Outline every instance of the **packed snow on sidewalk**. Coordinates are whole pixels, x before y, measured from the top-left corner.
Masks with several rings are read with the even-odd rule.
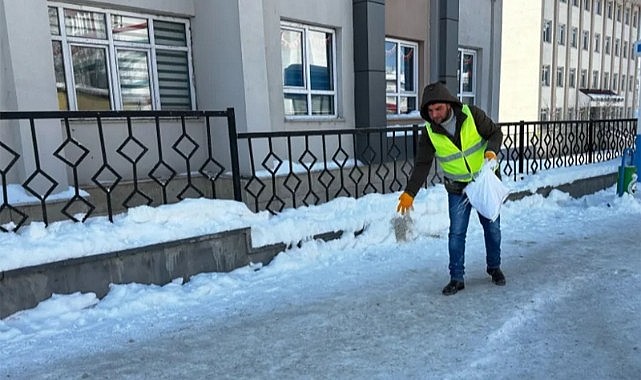
[[[163,286],[133,284],[115,285],[102,301],[93,294],[55,295],[31,310],[21,311],[0,321],[0,377],[40,376],[109,377],[109,373],[134,378],[156,375],[169,377],[178,373],[202,376],[214,367],[220,371],[213,377],[332,377],[426,378],[431,376],[472,378],[492,374],[505,378],[534,374],[540,378],[555,377],[544,369],[571,376],[612,357],[624,377],[641,369],[640,301],[626,287],[614,289],[624,277],[632,289],[640,285],[641,258],[620,253],[614,244],[625,222],[634,235],[641,231],[641,201],[638,194],[617,197],[614,187],[576,200],[556,190],[547,197],[536,195],[505,203],[500,217],[503,229],[503,266],[509,283],[504,287],[493,286],[484,272],[482,230],[473,214],[468,235],[466,290],[448,298],[441,295],[440,289],[447,281],[447,200],[443,186],[423,189],[416,198],[407,242],[396,241],[392,223],[399,194],[371,194],[358,199],[340,198],[321,205],[287,210],[275,216],[250,212],[244,204],[231,201],[195,199],[155,208],[139,206],[117,217],[113,224],[102,218],[93,218],[85,223],[58,222],[47,227],[35,222],[16,233],[0,234],[0,271],[243,227],[251,226],[253,246],[303,241],[302,245],[279,254],[269,266],[251,265],[229,273],[205,273],[194,276],[185,284],[180,279]],[[549,170],[516,182],[505,181],[515,192],[616,171],[616,161],[582,167]],[[336,230],[364,232],[328,242],[308,240],[311,235]],[[599,280],[593,290],[616,296],[614,304],[594,304],[584,285]],[[616,310],[616,320],[596,320],[585,314],[571,314],[584,307],[602,317],[601,308]],[[624,334],[594,337],[603,325],[613,330],[622,329],[630,341],[619,342]],[[245,352],[256,362],[234,363],[232,358]],[[545,319],[568,313],[576,323]],[[330,359],[343,365],[334,369],[317,364]],[[203,364],[202,353],[221,359]],[[578,292],[584,296],[568,302],[568,293]],[[141,358],[131,359],[144,350],[158,350]],[[599,278],[592,278],[587,269],[603,262],[594,272]],[[226,357],[216,350],[227,342]],[[577,326],[592,326],[593,330],[577,331]],[[546,333],[547,328],[551,341],[535,336]],[[313,328],[322,328],[325,334],[315,335]],[[561,349],[567,356],[550,357]],[[603,279],[601,269],[615,277]],[[531,351],[549,357],[529,357]],[[573,351],[583,357],[577,365]],[[591,235],[608,237],[593,242]],[[260,354],[270,359],[269,364],[259,359]],[[620,270],[610,271],[609,262]],[[93,374],[91,368],[107,371]]]

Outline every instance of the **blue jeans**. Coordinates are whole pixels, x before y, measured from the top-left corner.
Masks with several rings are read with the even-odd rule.
[[[466,235],[469,223],[472,207],[464,194],[460,195],[456,194],[448,193],[448,200],[450,225],[448,238],[449,258],[449,268],[451,279],[454,280],[463,281],[464,274],[465,250]],[[500,216],[493,222],[479,214],[478,216],[484,231],[484,235],[486,254],[486,260],[487,268],[499,268],[501,263],[500,252],[501,235],[500,224]]]

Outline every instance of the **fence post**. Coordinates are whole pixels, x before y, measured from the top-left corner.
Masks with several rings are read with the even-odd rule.
[[[417,154],[418,147],[419,133],[419,126],[418,124],[414,124],[412,125],[413,129],[412,138],[413,157],[415,158]]]
[[[518,147],[519,155],[518,153],[519,161],[519,168],[518,173],[523,175],[524,171],[524,162],[525,140],[525,123],[522,119],[519,123],[519,140]]]
[[[240,170],[239,162],[238,139],[237,130],[235,120],[235,112],[233,107],[229,107],[227,110],[227,118],[230,152],[233,190],[234,196],[234,200],[242,202]]]
[[[588,163],[593,163],[594,161],[595,150],[594,135],[595,130],[594,129],[595,127],[592,119],[590,117],[588,125]]]

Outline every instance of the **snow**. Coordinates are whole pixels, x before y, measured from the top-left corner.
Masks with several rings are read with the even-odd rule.
[[[399,194],[371,194],[358,199],[340,198],[322,205],[287,210],[274,217],[265,212],[251,213],[243,203],[220,200],[190,199],[170,206],[133,208],[110,223],[104,218],[92,218],[85,223],[59,222],[46,227],[35,222],[16,233],[0,234],[0,271],[8,269],[249,226],[254,246],[303,241],[302,245],[279,254],[268,266],[251,265],[228,273],[206,273],[158,287],[138,284],[114,285],[101,301],[93,294],[55,295],[31,310],[21,311],[0,321],[0,378],[369,378],[600,378],[636,378],[641,371],[641,298],[636,294],[641,285],[640,243],[641,201],[639,194],[616,196],[614,187],[577,199],[555,190],[546,198],[536,195],[505,203],[501,212],[503,267],[508,282],[505,287],[494,286],[485,273],[482,231],[474,215],[469,226],[466,260],[466,289],[451,297],[442,296],[440,291],[447,281],[447,201],[443,186],[425,188],[417,195],[412,216],[414,223],[405,242],[397,242],[391,224]],[[562,184],[575,179],[616,172],[618,160],[605,163],[545,171],[506,185],[515,191]],[[327,242],[309,240],[314,234],[336,230],[358,231],[364,228],[362,235],[346,234],[340,239]]]

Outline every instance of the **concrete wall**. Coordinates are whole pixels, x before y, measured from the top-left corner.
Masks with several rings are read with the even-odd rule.
[[[121,251],[51,263],[2,272],[0,278],[0,319],[17,311],[33,307],[53,294],[68,294],[76,292],[95,293],[97,297],[102,298],[108,293],[110,284],[142,283],[162,285],[181,277],[186,281],[195,274],[206,272],[226,272],[247,265],[251,262],[267,264],[279,252],[287,247],[283,244],[276,244],[255,249],[251,247],[250,230],[246,228]]]

